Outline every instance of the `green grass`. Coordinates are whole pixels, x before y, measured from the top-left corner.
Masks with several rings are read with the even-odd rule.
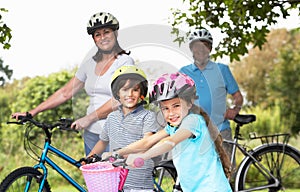
[[[6,175],[15,169],[22,166],[31,166],[37,163],[33,160],[24,152],[23,145],[15,150],[10,150],[2,151],[1,149],[0,156],[0,183]],[[62,178],[59,174],[53,172],[53,171],[50,167],[49,172],[49,181],[52,191],[56,192],[65,191],[72,192],[77,190],[72,186],[64,180]],[[84,155],[82,144],[81,142],[76,143],[76,142],[71,143],[65,142],[65,140],[61,138],[60,148],[67,152],[67,154],[71,154],[76,159],[80,159]],[[66,164],[55,160],[55,162],[63,167],[66,172],[74,177],[80,184],[84,185],[83,177],[80,170],[72,168]],[[300,146],[299,138],[291,138],[289,143],[293,146],[299,150]],[[299,192],[300,189],[295,189],[293,190],[286,190],[289,192]],[[238,162],[242,158],[240,154],[237,158]]]

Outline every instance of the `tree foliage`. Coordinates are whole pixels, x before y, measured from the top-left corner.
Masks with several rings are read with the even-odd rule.
[[[300,32],[296,30],[288,31],[285,29],[273,30],[267,37],[267,44],[263,45],[262,50],[256,48],[249,51],[249,55],[245,57],[239,62],[232,62],[232,68],[233,72],[242,89],[242,91],[246,93],[246,99],[251,107],[259,106],[263,109],[267,109],[274,106],[280,106],[280,121],[289,127],[293,133],[298,133],[300,130],[300,116],[299,112],[300,104],[300,99],[299,95],[300,89],[300,78],[298,74],[300,73],[300,55],[299,51],[300,47]]]
[[[9,49],[11,45],[9,43],[12,37],[11,30],[2,20],[2,15],[0,14],[0,42],[3,46],[3,49]],[[8,68],[8,65],[4,65],[3,62],[3,61],[0,57],[0,86],[2,86],[5,84],[6,80],[6,78],[9,79],[11,78],[13,72],[12,70]],[[7,12],[7,10],[3,8],[0,8],[0,13],[2,12]]]
[[[52,74],[47,77],[24,78],[21,80],[14,80],[13,83],[8,83],[1,87],[0,88],[0,108],[1,112],[0,121],[0,162],[6,162],[5,165],[0,163],[0,180],[4,179],[4,176],[17,167],[36,162],[28,156],[24,149],[24,134],[27,124],[23,125],[7,124],[6,121],[15,121],[10,118],[10,116],[13,112],[20,111],[27,111],[38,104],[52,94],[54,91],[62,86],[73,77],[74,71],[64,71]],[[81,133],[53,130],[52,144],[61,150],[72,156],[73,158],[78,159],[84,156],[84,150]],[[52,122],[57,120],[62,117],[68,117],[72,118],[72,110],[71,100],[63,105],[54,109],[40,113],[35,119],[45,122]],[[42,134],[41,129],[35,128],[30,133],[31,149],[35,151],[36,154],[40,154],[44,143],[44,134]],[[76,180],[82,179],[80,173],[81,172],[73,174],[74,170],[70,170],[70,166],[62,162],[61,165],[64,170],[68,170]],[[63,182],[60,176],[52,173],[51,169],[48,174],[53,175],[49,179],[58,185]],[[59,161],[56,157],[52,157],[54,161]],[[30,152],[28,153],[32,155],[34,153]]]
[[[224,38],[216,48],[216,52],[213,57],[221,57],[227,55],[229,56],[231,61],[235,60],[239,60],[241,56],[248,52],[247,46],[252,45],[261,49],[263,44],[266,42],[266,36],[269,32],[269,26],[277,23],[277,20],[282,17],[285,18],[290,15],[290,10],[298,8],[300,16],[300,0],[271,0],[267,1],[255,0],[250,1],[240,0],[222,0],[224,1],[216,0],[183,0],[184,2],[188,2],[188,10],[184,11],[177,9],[173,9],[174,20],[172,21],[173,33],[179,34],[179,29],[182,24],[186,24],[191,28],[199,28],[204,26],[208,26],[211,28],[218,28],[225,36]],[[175,40],[180,43],[184,41],[184,37],[177,36],[179,37]]]
[[[0,13],[0,42],[3,46],[3,49],[9,49],[11,45],[9,44],[9,40],[10,41],[12,37],[11,33],[11,29],[2,21],[2,16]],[[7,10],[3,8],[0,8],[0,12],[7,12]]]
[[[3,62],[3,61],[0,57],[0,75],[2,72],[3,76],[0,76],[0,86],[2,86],[6,83],[7,79],[11,79],[13,72],[13,70],[9,69],[9,66],[8,65],[4,65]]]
[[[266,99],[270,94],[268,88],[268,84],[271,80],[270,77],[270,73],[278,64],[278,60],[280,53],[281,48],[286,46],[290,41],[290,36],[289,32],[285,29],[280,29],[278,30],[274,30],[269,33],[267,37],[267,43],[264,44],[261,50],[257,48],[250,49],[249,54],[241,59],[241,61],[235,61],[230,65],[236,79],[243,91],[247,93],[246,95],[246,99],[251,105],[256,106],[257,104],[262,105],[263,108],[269,105],[268,101]],[[258,90],[265,90],[263,91],[256,91]]]
[[[297,133],[300,132],[300,99],[299,95],[300,91],[300,76],[299,78],[300,70],[300,52],[299,54],[300,46],[300,33],[295,31],[291,31],[291,37],[287,44],[281,50],[277,65],[274,69],[270,75],[271,80],[269,86],[270,93],[269,98],[270,101],[274,100],[278,100],[281,110],[281,114],[285,117],[287,117],[288,121],[293,123],[291,127],[293,132]]]
[[[35,107],[45,100],[57,90],[66,84],[74,75],[67,71],[62,71],[60,72],[51,74],[47,77],[42,76],[38,76],[34,78],[28,80],[24,83],[18,85],[18,89],[20,90],[16,96],[15,100],[10,107],[13,112],[19,111],[24,112],[29,110]],[[39,114],[37,117],[39,120],[52,122],[57,120],[62,117],[72,117],[72,106],[71,100],[51,110],[45,111]]]

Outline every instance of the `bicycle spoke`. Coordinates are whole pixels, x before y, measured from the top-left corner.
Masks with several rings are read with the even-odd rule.
[[[238,184],[239,190],[251,191],[261,189],[267,189],[272,192],[275,191],[285,191],[289,189],[300,189],[300,183],[297,181],[300,177],[300,155],[294,151],[287,147],[288,151],[283,150],[284,147],[281,145],[276,145],[272,146],[268,146],[253,154],[253,155],[259,162],[263,166],[272,174],[268,176],[267,172],[263,171],[257,163],[253,159],[249,158],[245,164],[239,176],[238,180]],[[276,178],[278,181],[278,185],[276,185]]]

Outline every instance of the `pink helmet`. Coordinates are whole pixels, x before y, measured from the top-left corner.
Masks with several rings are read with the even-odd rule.
[[[188,76],[182,73],[178,72],[175,73],[168,74],[164,74],[155,81],[153,87],[152,91],[150,91],[149,96],[149,102],[166,100],[178,97],[184,98],[185,96],[189,98],[195,98],[196,96],[195,82]]]

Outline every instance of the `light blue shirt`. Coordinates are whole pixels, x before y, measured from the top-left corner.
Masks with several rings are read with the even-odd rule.
[[[215,149],[214,142],[211,140],[209,132],[204,119],[201,115],[195,114],[190,114],[184,118],[179,128],[177,129],[187,129],[192,132],[194,136],[193,138],[189,138],[179,143],[174,147],[172,151],[173,161],[177,171],[183,191],[194,192],[202,191],[207,192],[228,192],[232,191],[229,182],[226,177],[218,154]],[[175,134],[177,128],[167,125],[164,130],[170,135]]]
[[[191,77],[195,81],[198,98],[195,102],[195,104],[203,108],[204,111],[209,115],[212,120],[218,127],[220,131],[227,129],[230,129],[230,124],[228,120],[223,118],[226,111],[226,104],[227,94],[233,94],[239,90],[238,84],[236,82],[228,66],[223,64],[210,61],[207,65],[204,70],[200,70],[195,64],[191,64],[181,68],[179,71]]]

